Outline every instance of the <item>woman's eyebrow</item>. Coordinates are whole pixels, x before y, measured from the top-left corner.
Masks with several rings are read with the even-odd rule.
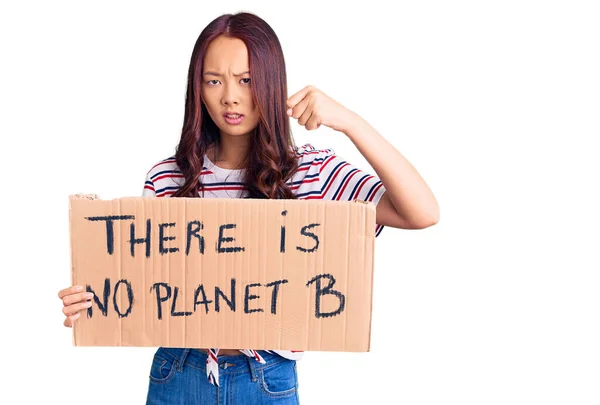
[[[220,77],[223,75],[219,73],[211,71],[203,72],[205,73],[203,74],[207,76],[213,76]],[[245,74],[249,74],[250,72],[249,70],[238,74],[234,74],[235,77],[237,77],[241,76]]]

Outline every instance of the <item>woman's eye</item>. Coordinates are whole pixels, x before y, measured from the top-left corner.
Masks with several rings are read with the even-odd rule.
[[[211,80],[210,79],[207,83],[211,85],[215,85],[218,84],[219,81],[215,79]]]
[[[251,80],[250,78],[244,78],[240,80],[242,81],[242,83],[246,84],[250,84]]]

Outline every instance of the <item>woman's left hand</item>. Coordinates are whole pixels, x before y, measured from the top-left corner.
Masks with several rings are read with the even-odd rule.
[[[313,86],[309,85],[290,97],[287,101],[288,110],[287,115],[298,119],[298,123],[303,126],[308,130],[314,130],[324,125],[338,131],[345,132],[351,125],[352,121],[357,119],[357,115],[340,104],[321,91]]]

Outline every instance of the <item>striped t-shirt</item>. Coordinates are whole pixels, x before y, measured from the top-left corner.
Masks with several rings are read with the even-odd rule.
[[[295,148],[298,161],[298,170],[287,183],[292,191],[298,199],[342,200],[347,201],[358,199],[377,204],[386,190],[378,178],[357,168],[340,157],[331,149],[316,149],[310,143]],[[244,169],[232,170],[216,166],[205,154],[201,178],[204,190],[203,198],[244,198],[247,194],[243,181]],[[170,197],[183,183],[185,179],[178,167],[175,158],[172,156],[157,163],[148,171],[142,195],[150,197]],[[218,349],[210,349],[206,367],[208,377],[211,383],[218,385]],[[298,360],[302,357],[303,351],[272,350],[277,354],[288,359]],[[245,354],[261,362],[265,362],[258,352],[253,350],[240,350]],[[378,237],[384,226],[377,224],[375,233]]]

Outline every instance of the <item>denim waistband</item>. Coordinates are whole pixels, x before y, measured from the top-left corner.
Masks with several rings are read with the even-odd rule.
[[[270,353],[266,351],[258,351],[265,361],[265,364],[261,364],[252,357],[247,356],[242,353],[232,356],[218,356],[219,372],[221,374],[245,372],[250,372],[254,378],[258,370],[268,368],[277,364],[283,361],[291,361],[274,353]],[[183,370],[184,366],[190,366],[205,372],[206,370],[207,353],[199,349],[160,347],[156,354],[160,356],[165,356],[174,361],[175,366],[179,371]]]

